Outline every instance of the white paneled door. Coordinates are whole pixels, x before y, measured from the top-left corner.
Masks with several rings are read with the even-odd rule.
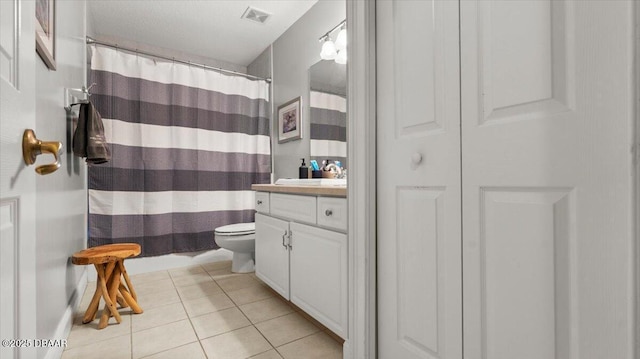
[[[378,358],[389,359],[435,358],[456,359],[462,358],[461,243],[460,131],[458,1],[384,1],[376,2],[377,74],[378,218]]]
[[[449,1],[445,0],[425,1],[380,0],[376,2],[378,247],[378,358],[509,359],[633,359],[634,305],[634,257],[632,212],[633,32],[632,1]]]
[[[15,344],[23,345],[24,343],[5,342],[4,339],[35,339],[36,308],[35,277],[35,173],[32,167],[25,167],[22,157],[21,143],[24,130],[28,128],[35,129],[35,32],[34,21],[35,7],[33,1],[1,0],[0,5],[0,264],[0,337],[3,341],[0,351],[0,358],[36,358],[36,348],[17,348]]]
[[[633,120],[632,33],[632,1],[534,1],[461,1],[461,47],[463,216],[464,352],[466,359],[587,359],[606,358],[631,359],[633,318],[631,209],[632,203],[631,125]]]

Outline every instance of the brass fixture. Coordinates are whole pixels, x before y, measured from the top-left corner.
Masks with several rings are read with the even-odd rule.
[[[23,135],[22,149],[23,151],[23,157],[25,164],[29,165],[34,164],[38,155],[45,153],[53,154],[56,161],[53,163],[45,165],[37,166],[35,170],[38,174],[43,175],[49,174],[54,172],[61,167],[59,154],[62,148],[62,142],[50,141],[44,142],[36,138],[34,131],[30,129],[26,129]]]

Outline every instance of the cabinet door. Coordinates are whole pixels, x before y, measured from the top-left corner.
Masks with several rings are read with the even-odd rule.
[[[347,236],[344,234],[295,223],[291,223],[290,227],[292,234],[290,258],[291,301],[335,333],[344,339],[347,333]]]
[[[255,218],[256,228],[255,250],[256,270],[256,275],[274,290],[287,299],[289,299],[289,251],[287,246],[288,242],[287,234],[289,226],[288,222],[260,214],[256,214]]]

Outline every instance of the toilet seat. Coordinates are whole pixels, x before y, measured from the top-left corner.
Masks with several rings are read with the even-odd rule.
[[[227,236],[237,236],[255,234],[255,222],[250,223],[241,223],[222,226],[215,229],[215,234]]]

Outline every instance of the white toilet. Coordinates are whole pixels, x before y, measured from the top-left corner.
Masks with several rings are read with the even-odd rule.
[[[218,246],[233,252],[232,267],[232,272],[239,273],[246,273],[255,271],[254,259],[255,245],[255,222],[250,223],[241,223],[222,226],[215,229],[215,241]]]

